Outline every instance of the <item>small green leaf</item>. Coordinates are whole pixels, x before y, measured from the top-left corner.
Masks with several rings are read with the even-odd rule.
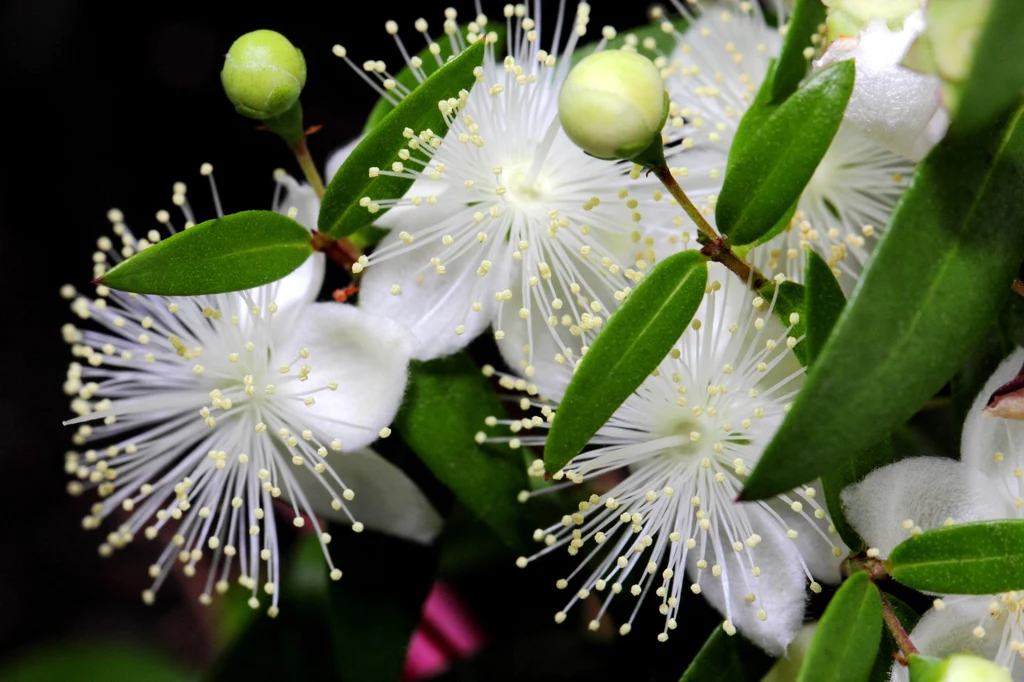
[[[819,355],[846,303],[842,290],[831,268],[815,251],[808,249],[806,253],[807,261],[805,271],[806,293],[807,336],[806,341],[811,362]]]
[[[1007,296],[1024,251],[1024,205],[1019,200],[1019,189],[1024,183],[1024,130],[1020,111],[1007,123],[973,136],[948,138],[921,163],[913,183],[901,200],[858,285],[788,415],[752,473],[742,494],[743,499],[758,499],[777,494],[836,468],[842,461],[868,449],[908,418],[954,374],[991,324]]]
[[[844,582],[830,602],[819,623],[799,675],[797,682],[865,682],[869,679],[881,639],[883,622],[881,598],[878,591],[866,572],[857,572]]]
[[[1024,520],[1008,520],[976,522],[937,528],[912,537],[893,549],[888,559],[887,567],[893,578],[910,587],[923,591],[947,594],[991,594],[1024,588]]]
[[[730,637],[721,627],[717,627],[702,647],[684,673],[679,682],[704,682],[712,680],[735,682],[757,682],[763,678],[775,661],[758,647],[738,633]]]
[[[853,87],[855,70],[852,61],[843,61],[825,69],[814,76],[784,102],[761,119],[756,128],[746,127],[740,137],[742,148],[731,153],[725,178],[716,210],[717,224],[734,244],[742,245],[753,242],[772,229],[798,199],[831,143],[840,124]]]
[[[550,429],[544,453],[545,465],[549,472],[558,471],[582,449],[618,408],[664,359],[685,329],[700,305],[707,283],[707,264],[697,251],[684,251],[667,258],[656,265],[612,316],[580,362],[566,390]]]
[[[98,642],[46,646],[8,662],[0,672],[0,682],[52,682],[60,680],[71,681],[136,682],[141,679],[150,682],[186,682],[197,679],[163,656],[132,645]]]
[[[790,323],[790,317],[795,312],[800,318],[788,335],[794,338],[805,337],[794,346],[793,353],[802,366],[807,366],[808,361],[806,337],[807,329],[805,290],[805,286],[789,280],[779,285],[774,311],[780,322],[784,327],[788,327]],[[770,297],[770,292],[762,291],[763,296]]]
[[[460,54],[440,68],[410,93],[389,113],[385,116],[352,152],[332,179],[323,199],[318,219],[318,230],[335,238],[346,237],[380,217],[387,209],[383,208],[374,215],[359,203],[362,198],[369,197],[375,200],[400,198],[414,181],[414,174],[403,173],[400,177],[382,174],[371,178],[368,170],[375,166],[389,172],[392,164],[399,160],[398,151],[407,148],[408,141],[402,134],[407,127],[417,133],[429,129],[443,138],[447,130],[447,122],[438,107],[438,102],[459,96],[459,91],[471,89],[475,82],[474,70],[481,64],[485,40],[478,40]]]
[[[120,263],[102,276],[99,282],[113,289],[135,293],[185,296],[231,292],[253,288],[280,279],[296,269],[313,253],[310,233],[293,219],[272,211],[244,211],[205,222],[173,235],[151,246]]]
[[[818,27],[826,21],[826,9],[821,0],[796,0],[793,12],[787,25],[785,38],[771,82],[773,102],[780,103],[792,94],[806,75],[808,70],[808,60],[804,55],[804,50],[812,46],[811,37],[818,32]]]
[[[505,445],[477,444],[473,436],[484,430],[486,417],[504,415],[504,408],[486,379],[465,353],[429,362],[413,364],[409,386],[404,403],[395,424],[400,435],[432,472],[461,502],[490,527],[511,548],[522,549],[528,532],[516,494],[529,487],[521,454]]]

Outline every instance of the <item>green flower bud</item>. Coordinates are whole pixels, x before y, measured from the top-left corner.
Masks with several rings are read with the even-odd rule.
[[[1013,682],[1008,670],[988,660],[972,654],[955,654],[941,660],[935,658],[914,654],[909,658],[911,682]]]
[[[632,52],[617,50],[606,50],[585,57],[571,70],[559,94],[559,114],[562,127],[571,140],[589,154],[599,158],[612,159],[619,158],[630,159],[660,140],[661,131],[668,114],[668,105],[664,83],[658,68],[647,58]]]
[[[271,30],[257,30],[243,35],[233,43],[226,56],[221,75],[221,81],[228,98],[240,114],[253,119],[263,120],[281,115],[293,107],[298,100],[306,79],[306,64],[301,51],[294,47],[283,35]]]

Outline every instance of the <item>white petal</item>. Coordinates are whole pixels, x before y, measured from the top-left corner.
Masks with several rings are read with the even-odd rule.
[[[325,272],[325,255],[321,253],[314,253],[297,269],[271,286],[275,287],[273,297],[274,302],[282,309],[289,309],[295,306],[315,301],[321,289]],[[274,208],[278,213],[287,214],[288,210],[293,207],[297,209],[296,221],[311,231],[316,227],[320,202],[313,189],[308,185],[299,183],[291,176],[283,175],[276,180],[281,185],[283,192]]]
[[[328,185],[346,159],[362,140],[364,136],[361,135],[333,152],[327,161],[326,168],[325,181]]]
[[[343,449],[349,451],[365,447],[377,439],[379,430],[391,423],[400,406],[408,376],[408,363],[414,342],[409,331],[394,321],[372,315],[353,306],[331,302],[313,304],[305,309],[286,339],[275,352],[275,356],[296,360],[296,364],[309,364],[312,369],[308,382],[283,386],[279,392],[304,397],[331,382],[338,382],[337,390],[324,390],[314,394],[315,404],[308,406],[297,400],[281,401],[287,407],[290,429],[296,432],[310,428],[320,440],[340,439]],[[302,348],[309,350],[309,360],[298,359]]]
[[[367,528],[422,544],[431,544],[443,528],[443,520],[423,493],[404,472],[372,449],[367,448],[351,452],[337,453],[329,456],[327,461],[348,488],[355,492],[355,499],[343,503],[355,520],[363,523]],[[308,468],[297,467],[292,470],[312,507],[318,514],[331,520],[348,524],[351,518],[341,510],[335,511],[331,505],[333,497]]]
[[[815,580],[836,585],[841,581],[840,566],[844,557],[849,554],[849,550],[838,535],[828,534],[829,518],[819,520],[814,518],[812,506],[805,498],[788,493],[793,500],[800,500],[804,507],[804,513],[809,519],[792,511],[791,507],[776,498],[768,502],[772,509],[788,524],[788,528],[797,532],[797,537],[790,540]],[[816,500],[823,504],[824,500],[820,481],[815,481],[806,485],[817,490]],[[837,558],[832,549],[833,545],[838,546],[843,553]]]
[[[1017,658],[1007,649],[1000,653],[1000,641],[1004,634],[1005,615],[1000,619],[993,618],[989,610],[989,605],[999,598],[993,595],[948,598],[943,610],[932,609],[926,612],[917,625],[910,633],[911,640],[923,654],[939,657],[943,657],[956,653],[969,652],[990,660],[997,660],[997,654],[1003,654],[1000,658]],[[1014,682],[1024,682],[1024,667],[1017,660],[1011,675]],[[909,677],[905,669],[896,664],[893,679],[906,682]],[[977,627],[984,628],[985,634],[980,638],[973,633]],[[998,660],[998,664],[1007,665],[1009,660]]]
[[[903,31],[891,32],[882,20],[875,19],[861,32],[858,43],[841,40],[835,42],[818,65],[823,65],[851,58],[856,58],[856,75],[854,88],[845,115],[845,119],[884,148],[915,161],[920,160],[945,133],[949,118],[940,107],[941,82],[938,77],[921,74],[899,65],[913,40],[924,28],[923,12],[917,11],[905,20]]]
[[[752,504],[744,504],[743,508],[749,519],[752,529],[763,538],[754,549],[737,552],[732,549],[730,540],[724,536],[708,534],[708,540],[719,543],[718,561],[724,564],[721,578],[712,577],[710,569],[703,569],[700,581],[703,595],[745,636],[773,656],[782,656],[800,628],[805,608],[805,588],[807,582],[791,542],[766,512]],[[698,574],[695,564],[700,554],[692,550],[687,559],[687,575],[695,582]],[[747,558],[751,554],[754,564],[761,569],[760,577],[753,577]],[[753,592],[758,600],[750,604],[744,597]],[[768,617],[763,622],[758,615],[759,609],[764,609]]]
[[[985,413],[985,408],[992,393],[1015,377],[1024,363],[1024,349],[1018,349],[1004,360],[988,380],[975,399],[965,420],[961,446],[961,457],[965,463],[988,474],[995,479],[1003,482],[1006,487],[1005,495],[1011,499],[1021,496],[1018,479],[1013,476],[1014,468],[1024,467],[1021,446],[1024,442],[1024,422],[991,416]],[[996,453],[1000,453],[1003,457],[997,457]]]
[[[885,558],[897,544],[911,536],[902,524],[908,519],[925,530],[941,526],[950,518],[959,523],[1013,516],[1013,506],[997,493],[996,483],[989,477],[963,463],[943,458],[917,457],[904,460],[872,472],[864,480],[845,489],[842,498],[847,519],[871,547],[877,547]]]
[[[366,268],[360,287],[360,306],[375,313],[398,321],[411,329],[418,342],[412,356],[420,360],[428,360],[448,355],[462,349],[491,324],[495,307],[494,296],[481,296],[479,301],[473,300],[480,287],[472,286],[479,277],[476,272],[479,262],[465,255],[445,263],[447,272],[439,276],[428,261],[429,255],[420,249],[401,253]],[[380,251],[401,241],[396,232],[391,232],[377,245]],[[496,267],[489,277],[499,281],[503,280]],[[471,307],[474,302],[480,302],[480,312],[474,312]],[[396,295],[391,293],[393,285],[399,285],[401,291]],[[464,333],[457,334],[456,327],[465,327]]]

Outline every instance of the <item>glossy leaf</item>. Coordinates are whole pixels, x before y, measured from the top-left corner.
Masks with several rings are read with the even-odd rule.
[[[892,550],[886,566],[893,578],[910,587],[923,591],[946,594],[990,594],[1013,590],[1024,589],[1024,520],[1008,520],[979,522],[940,527],[910,538]]]
[[[883,622],[881,599],[878,591],[866,572],[858,572],[845,581],[833,597],[819,622],[799,675],[796,682],[865,682],[869,679],[881,639]]]
[[[716,208],[717,225],[736,245],[754,242],[773,228],[800,196],[835,136],[853,88],[854,66],[850,60],[830,66],[809,79],[801,88],[763,118],[755,128],[747,127],[740,138],[742,147],[730,155],[726,176]]]
[[[239,291],[263,285],[282,278],[300,266],[313,252],[310,233],[293,219],[272,211],[244,211],[205,222],[175,234],[139,252],[115,266],[100,278],[101,283],[113,289],[135,293],[185,296]]]
[[[479,40],[440,68],[410,93],[368,133],[347,158],[330,183],[323,199],[318,219],[318,230],[335,238],[348,236],[383,215],[385,208],[372,215],[360,202],[365,196],[375,200],[394,199],[402,196],[415,179],[413,174],[404,173],[399,177],[383,174],[370,178],[369,169],[374,166],[389,172],[393,163],[399,161],[398,152],[408,146],[402,131],[410,129],[416,134],[428,129],[443,138],[447,130],[447,122],[438,107],[438,102],[457,97],[462,90],[469,90],[475,82],[474,69],[481,65],[485,40]]]
[[[606,324],[578,365],[550,428],[544,453],[545,465],[549,472],[558,471],[582,449],[618,408],[664,359],[681,335],[702,301],[707,283],[707,264],[697,251],[684,251],[659,262],[645,277]]]
[[[705,682],[711,680],[720,680],[732,682],[759,682],[772,666],[775,661],[758,647],[739,634],[730,636],[719,626],[707,640],[681,677],[680,682]]]
[[[830,266],[813,250],[809,249],[805,252],[807,260],[805,271],[807,334],[806,340],[810,362],[819,355],[846,303],[842,290]]]
[[[1024,34],[1024,5],[1018,0],[992,0],[987,21],[975,43],[976,50],[971,68],[963,80],[959,106],[951,126],[957,134],[969,133],[989,124],[1020,100],[1024,91],[1024,42],[1019,37]]]
[[[185,671],[177,664],[154,652],[144,650],[133,645],[111,642],[79,643],[63,645],[52,645],[35,650],[18,658],[8,661],[0,672],[0,682],[53,682],[59,680],[73,681],[102,680],[106,682],[136,682],[141,679],[150,682],[186,682],[197,680],[198,676]]]
[[[840,463],[879,442],[927,401],[957,370],[986,331],[1005,300],[1024,251],[1024,205],[1019,200],[1019,189],[1024,183],[1024,132],[1019,111],[1009,122],[974,136],[948,138],[923,162],[860,279],[856,293],[845,308],[788,415],[748,481],[742,499],[758,499],[780,493],[836,468]]]
[[[395,423],[397,431],[437,478],[467,507],[493,530],[509,547],[522,548],[529,531],[522,517],[522,507],[517,501],[517,493],[529,487],[521,454],[504,444],[478,444],[474,439],[475,434],[486,430],[485,421],[489,416],[503,416],[504,408],[487,380],[465,353],[425,363],[414,363],[404,404]]]
[[[807,75],[809,60],[803,55],[805,48],[812,47],[811,36],[817,33],[819,25],[825,23],[826,9],[822,0],[796,0],[793,11],[787,25],[785,37],[771,83],[773,102],[780,103],[796,90],[800,82]]]

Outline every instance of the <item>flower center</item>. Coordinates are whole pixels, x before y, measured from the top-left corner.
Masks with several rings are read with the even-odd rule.
[[[534,178],[529,177],[530,168],[526,165],[514,167],[510,173],[510,181],[508,185],[508,198],[515,203],[533,204],[542,201],[549,195],[550,183],[544,173],[540,173]]]

